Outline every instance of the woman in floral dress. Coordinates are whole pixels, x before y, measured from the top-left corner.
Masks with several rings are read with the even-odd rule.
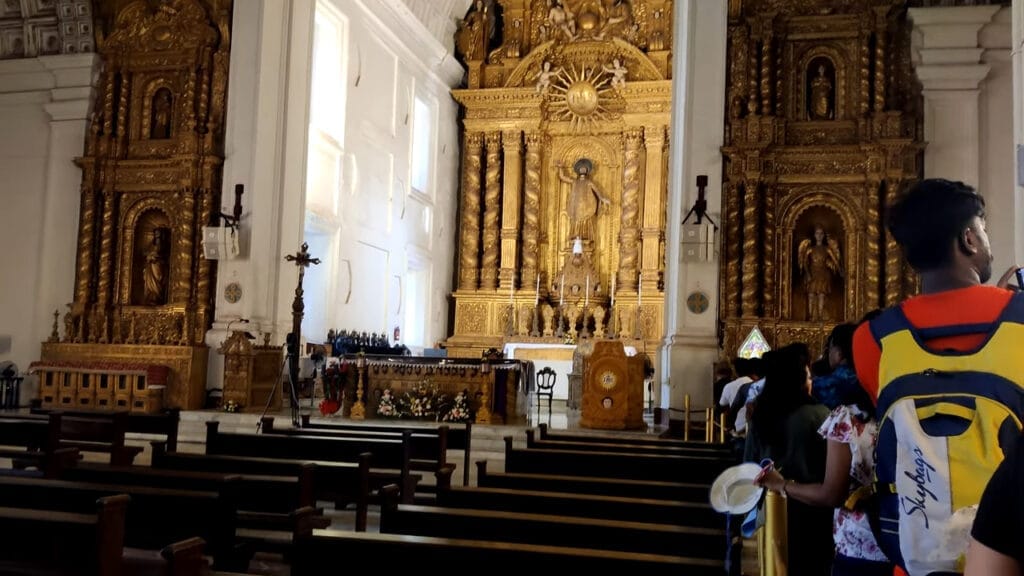
[[[874,447],[877,437],[877,425],[873,418],[873,409],[870,400],[859,386],[845,389],[840,402],[817,431],[828,442],[825,478],[823,482],[802,484],[784,478],[779,472],[772,470],[765,474],[760,484],[809,505],[835,507],[833,534],[836,551],[832,572],[833,576],[857,575],[862,576],[892,576],[894,567],[879,548],[872,532],[866,512],[857,505],[858,490],[872,484],[874,471]],[[833,352],[850,360],[852,342],[839,338],[830,343],[830,347],[839,348]]]

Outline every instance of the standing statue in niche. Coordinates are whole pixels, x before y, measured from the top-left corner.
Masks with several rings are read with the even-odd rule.
[[[152,231],[151,244],[145,254],[145,265],[143,273],[144,295],[144,305],[162,305],[166,303],[166,288],[167,264],[164,254],[164,238],[163,229],[157,228]]]
[[[485,37],[487,25],[485,9],[482,0],[477,0],[473,10],[460,22],[456,37],[457,46],[467,61],[482,59],[485,54],[487,41]]]
[[[150,132],[150,139],[169,139],[171,135],[172,97],[170,90],[161,87],[154,95],[152,105]]]
[[[833,278],[842,276],[839,246],[834,240],[828,237],[822,226],[818,225],[814,230],[813,238],[804,239],[799,245],[798,256],[800,272],[802,276],[807,297],[807,321],[820,321],[827,320],[825,312],[826,299],[831,293]]]
[[[809,113],[811,119],[816,120],[830,120],[834,119],[834,112],[832,104],[833,100],[833,85],[826,74],[825,66],[823,64],[818,66],[817,75],[811,82]]]
[[[565,170],[563,165],[559,164],[559,180],[572,185],[567,204],[567,210],[570,228],[570,238],[579,238],[583,240],[591,240],[593,236],[593,219],[599,206],[598,201],[605,205],[610,205],[610,199],[605,195],[591,178],[593,167],[592,161],[586,158],[582,158],[573,164],[573,170],[576,174],[575,178]]]

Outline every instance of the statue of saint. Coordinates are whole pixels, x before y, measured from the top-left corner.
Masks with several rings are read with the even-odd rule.
[[[802,275],[807,298],[807,321],[820,321],[825,320],[825,305],[827,297],[831,292],[833,277],[842,275],[839,246],[835,241],[827,236],[823,228],[819,225],[814,228],[813,238],[804,239],[799,245],[798,252],[799,267]]]
[[[579,238],[583,240],[589,240],[593,238],[593,219],[598,208],[598,201],[605,205],[610,205],[610,200],[591,179],[593,164],[591,160],[583,158],[576,161],[573,167],[577,177],[573,178],[560,164],[559,177],[561,181],[572,185],[567,204],[567,210],[570,227],[570,238]]]
[[[567,40],[574,40],[576,37],[576,26],[575,15],[564,7],[561,0],[548,0],[549,11],[547,20],[551,30],[560,30],[565,36]]]
[[[163,231],[158,228],[153,230],[151,244],[145,254],[145,266],[143,272],[144,296],[144,305],[161,305],[166,303],[166,287],[167,265],[164,255],[163,244]]]
[[[825,65],[819,65],[818,70],[818,74],[811,82],[811,99],[809,105],[809,110],[811,119],[816,120],[830,120],[834,119],[833,109],[832,107],[833,85],[825,73]]]
[[[153,97],[150,133],[150,139],[169,139],[171,136],[171,125],[172,97],[170,91],[165,88],[160,88]]]
[[[456,37],[457,46],[467,61],[481,59],[485,56],[487,40],[485,39],[487,24],[486,20],[487,14],[482,0],[477,0],[472,11],[460,22]]]

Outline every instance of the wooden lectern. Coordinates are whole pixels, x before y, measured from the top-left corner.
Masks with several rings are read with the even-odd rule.
[[[593,341],[592,346],[581,346],[579,350],[583,365],[580,425],[585,428],[606,429],[644,429],[646,425],[643,419],[644,368],[643,357],[638,355],[630,357],[626,355],[622,342],[614,340]]]

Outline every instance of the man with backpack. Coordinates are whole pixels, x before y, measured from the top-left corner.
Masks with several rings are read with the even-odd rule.
[[[861,384],[876,402],[879,426],[875,494],[872,500],[879,543],[886,555],[912,575],[961,572],[965,540],[956,527],[961,517],[977,504],[990,477],[1019,434],[1024,413],[1024,356],[1019,351],[1024,338],[1024,297],[1004,288],[1016,268],[1007,272],[996,287],[983,285],[991,278],[993,258],[985,226],[984,200],[966,184],[938,179],[922,180],[890,208],[888,227],[910,265],[920,274],[922,292],[859,327],[854,337],[855,366]]]

